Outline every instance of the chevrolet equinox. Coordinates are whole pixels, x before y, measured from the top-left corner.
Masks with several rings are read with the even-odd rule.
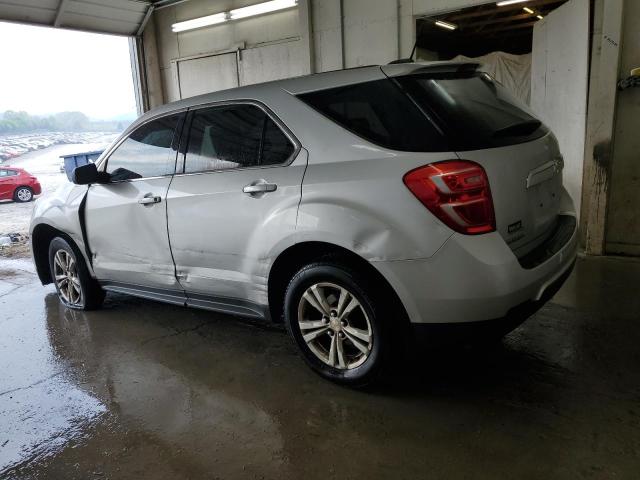
[[[365,67],[283,80],[207,94],[164,105],[141,116],[94,163],[75,169],[72,182],[36,202],[31,224],[33,258],[42,284],[54,283],[61,302],[70,309],[98,309],[106,290],[284,324],[308,365],[324,377],[343,384],[364,385],[379,379],[402,353],[411,335],[451,328],[460,334],[488,327],[502,336],[523,321],[555,293],[573,267],[576,255],[576,214],[562,181],[563,160],[553,133],[501,85],[472,63],[446,62]]]

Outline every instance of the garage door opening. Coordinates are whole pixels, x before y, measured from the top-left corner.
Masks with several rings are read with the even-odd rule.
[[[0,78],[0,176],[0,234],[26,234],[31,208],[30,200],[42,193],[51,192],[70,180],[63,169],[64,156],[75,155],[73,161],[93,159],[137,117],[129,50],[128,37],[72,31],[10,23],[0,23],[0,43],[3,47],[3,72]],[[41,187],[32,186],[30,194],[19,196],[16,189],[18,178],[23,170],[38,180]]]
[[[530,103],[531,73],[531,60],[534,26],[567,1],[565,0],[537,0],[539,1],[522,2],[500,6],[495,3],[473,7],[430,17],[417,18],[416,23],[417,45],[417,59],[426,61],[441,60],[467,60],[473,58],[483,64],[483,68],[528,104]]]
[[[423,61],[446,60],[466,61],[471,59],[481,64],[481,69],[491,75],[530,107],[556,134],[565,163],[564,182],[579,212],[581,198],[588,83],[590,23],[590,2],[583,0],[532,0],[516,2],[498,2],[416,19],[416,58]]]

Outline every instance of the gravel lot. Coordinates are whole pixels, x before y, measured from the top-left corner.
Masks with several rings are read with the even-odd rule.
[[[117,136],[115,134],[102,137],[98,143],[57,145],[44,149],[27,153],[19,157],[2,163],[2,167],[9,165],[26,169],[30,173],[37,177],[41,184],[43,191],[42,196],[55,191],[62,184],[68,181],[65,174],[60,172],[60,167],[62,160],[58,157],[68,154],[103,149]],[[34,203],[17,203],[10,200],[0,201],[0,234],[15,233],[27,233],[29,228],[29,222]]]

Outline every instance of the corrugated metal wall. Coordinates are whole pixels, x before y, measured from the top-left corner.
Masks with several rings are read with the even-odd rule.
[[[150,5],[150,2],[138,0],[103,0],[99,2],[83,0],[0,0],[0,19],[4,20],[43,26],[50,26],[94,32],[127,35],[135,35]]]

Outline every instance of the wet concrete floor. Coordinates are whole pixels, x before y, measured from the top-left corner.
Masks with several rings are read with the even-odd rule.
[[[452,348],[437,352],[421,352],[393,385],[376,392],[350,391],[322,380],[307,369],[282,330],[253,326],[228,316],[187,309],[111,294],[103,310],[87,313],[69,311],[60,306],[51,286],[40,286],[28,260],[0,260],[0,478],[85,479],[127,478],[144,479],[250,479],[475,478],[479,479],[640,478],[640,263],[613,259],[580,259],[571,278],[550,304],[500,343],[482,348]]]

